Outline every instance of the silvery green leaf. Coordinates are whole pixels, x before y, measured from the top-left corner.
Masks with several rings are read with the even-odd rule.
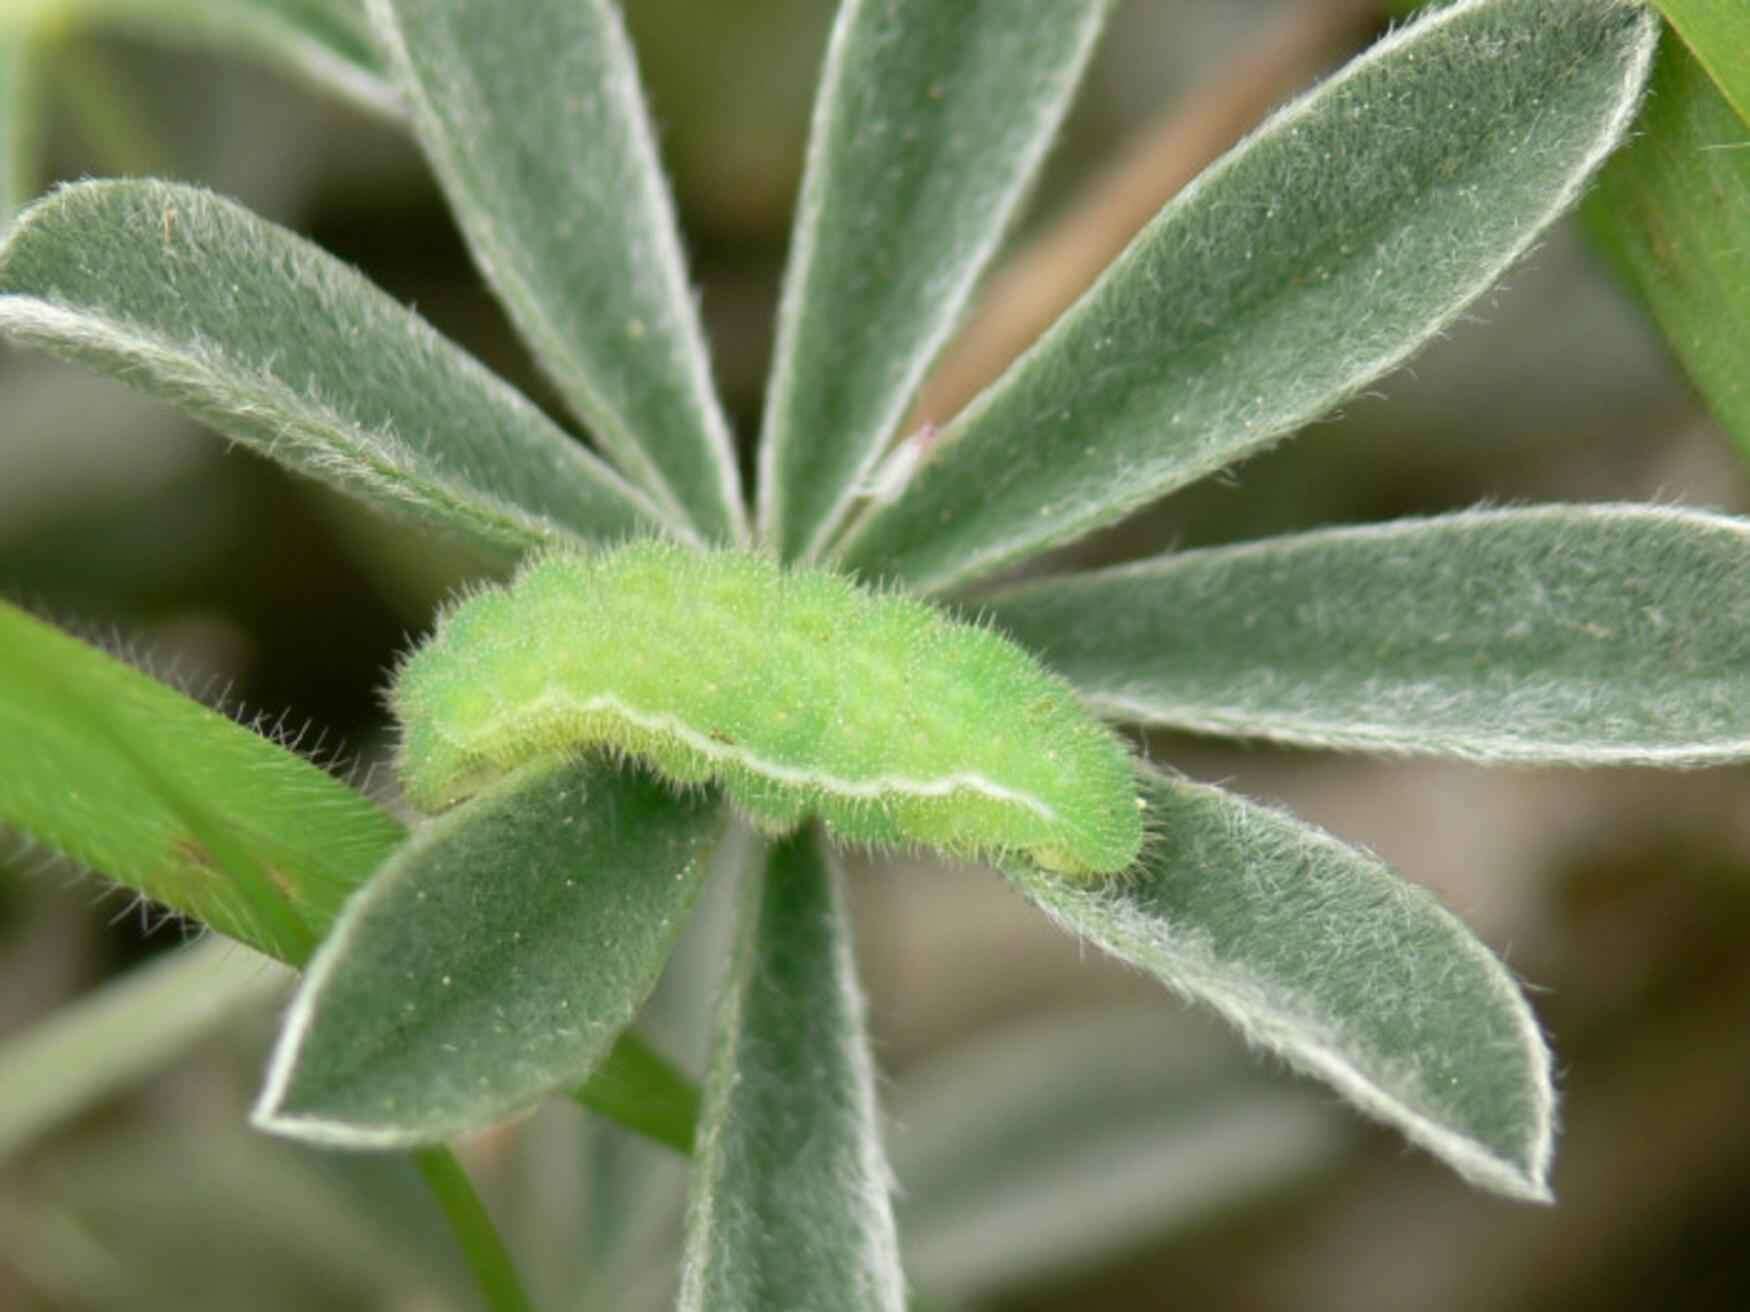
[[[840,552],[849,567],[935,592],[955,587],[1109,523],[1176,488],[1245,457],[1351,398],[1456,319],[1566,209],[1632,119],[1646,74],[1657,23],[1642,7],[1619,0],[1461,0],[1397,31],[1329,81],[1279,113],[1172,201],[1078,303],[944,432],[902,495],[863,518]]]
[[[1021,585],[989,597],[984,613],[1073,683],[1092,708],[1111,719],[1314,746],[1547,763],[1701,765],[1750,757],[1750,521],[1677,508],[1625,505],[1496,510],[1316,532],[1238,546],[1188,552],[1082,575]]]
[[[890,1200],[890,1183],[875,1112],[873,1071],[836,872],[817,838],[806,830],[774,848],[762,877],[747,881],[741,938],[719,1011],[717,1045],[707,1086],[690,1207],[679,1307],[686,1312],[762,1312],[771,1308],[900,1309],[906,1304]]]
[[[1555,1119],[1549,1055],[1531,1012],[1510,973],[1455,917],[1374,859],[1301,822],[1216,789],[1138,767],[1140,793],[1153,833],[1136,866],[1120,878],[1081,882],[1015,862],[1007,871],[1022,891],[1065,929],[1155,976],[1176,992],[1214,1008],[1254,1043],[1329,1084],[1363,1111],[1392,1125],[1477,1185],[1520,1198],[1545,1201]]]
[[[312,1142],[366,1148],[431,1143],[494,1124],[591,1075],[651,990],[692,902],[723,824],[721,807],[705,794],[683,800],[645,775],[601,764],[529,767],[422,827],[350,902],[314,959],[287,1016],[254,1117],[260,1127]]]
[[[0,332],[104,371],[160,397],[268,456],[381,508],[405,512],[501,552],[663,528],[657,509],[508,386],[348,267],[301,239],[204,190],[156,182],[95,182],[66,187],[23,213],[0,251]]]
[[[712,382],[704,341],[684,265],[671,199],[659,164],[634,62],[617,8],[606,0],[523,0],[511,11],[475,0],[370,0],[373,20],[408,100],[419,136],[483,272],[544,369],[605,452],[669,511],[712,539],[741,539],[746,527],[733,442]]]
[[[851,0],[841,6],[817,97],[808,165],[793,236],[761,446],[761,529],[783,558],[812,557],[873,472],[886,442],[952,328],[1056,133],[1109,7],[1107,0],[981,0],[944,5],[934,0]]]

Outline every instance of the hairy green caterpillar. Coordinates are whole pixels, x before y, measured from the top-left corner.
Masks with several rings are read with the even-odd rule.
[[[1129,752],[1080,706],[1069,687],[1011,641],[904,596],[872,592],[826,570],[784,569],[764,556],[727,551],[700,552],[648,539],[606,552],[538,556],[505,588],[487,589],[454,605],[398,670],[390,698],[405,731],[398,766],[409,800],[427,813],[443,809],[525,762],[601,748],[634,756],[682,785],[715,780],[760,829],[779,835],[814,814],[844,840],[875,845],[922,844],[965,857],[1020,852],[1059,872],[1086,875],[1122,871],[1140,850],[1142,827]]]

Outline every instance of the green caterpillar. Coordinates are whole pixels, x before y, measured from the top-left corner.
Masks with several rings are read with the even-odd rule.
[[[1077,876],[1118,872],[1134,861],[1143,837],[1130,755],[1120,740],[1083,710],[1068,687],[1012,642],[910,598],[868,591],[829,571],[782,568],[764,556],[726,551],[702,552],[647,539],[609,551],[535,557],[508,587],[485,590],[455,605],[398,670],[390,698],[405,731],[398,766],[409,799],[424,812],[443,810],[524,762],[601,748],[634,756],[682,785],[715,781],[759,829],[781,835],[814,814],[845,840],[872,845],[922,844],[966,857],[1022,852],[1043,866]]]

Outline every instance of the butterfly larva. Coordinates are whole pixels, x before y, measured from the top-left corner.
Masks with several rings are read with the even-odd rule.
[[[763,831],[782,834],[814,814],[841,838],[872,845],[921,844],[968,856],[1018,852],[1065,873],[1092,874],[1123,870],[1140,849],[1141,827],[1129,753],[1116,736],[1089,716],[1066,685],[1011,641],[904,596],[871,592],[825,570],[783,569],[763,556],[726,551],[697,552],[653,539],[602,552],[536,557],[508,587],[486,590],[455,605],[397,673],[391,700],[405,730],[399,765],[407,796],[424,811],[440,811],[524,762],[602,747],[637,757],[677,782],[715,781]]]

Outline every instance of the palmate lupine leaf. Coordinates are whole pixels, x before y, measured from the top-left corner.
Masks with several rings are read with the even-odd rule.
[[[1683,43],[1667,35],[1662,42],[1640,131],[1604,170],[1585,208],[1585,220],[1631,286],[1645,301],[1674,353],[1742,452],[1750,453],[1750,270],[1750,121],[1738,115]],[[1750,55],[1740,54],[1736,67],[1750,69]]]
[[[899,579],[930,592],[952,588],[1100,526],[1315,419],[1403,360],[1462,311],[1574,200],[1588,175],[1616,143],[1637,106],[1657,24],[1641,7],[1612,0],[1466,0],[1405,27],[1269,122],[1178,196],[1044,338],[950,426],[897,501],[871,509],[842,546],[844,563],[864,574]]]
[[[973,0],[946,6],[931,0],[851,0],[840,8],[816,103],[808,166],[792,243],[760,455],[761,532],[784,559],[812,557],[869,474],[990,258],[1056,132],[1108,9],[1108,0]]]
[[[489,1125],[590,1076],[653,988],[723,830],[724,809],[708,794],[682,800],[649,777],[607,764],[559,764],[524,769],[420,828],[348,906],[312,962],[282,1030],[254,1118],[260,1127],[313,1142],[351,1147],[397,1147],[436,1142]]]
[[[1071,681],[1097,713],[1118,720],[1317,746],[1545,763],[1702,765],[1750,755],[1750,521],[1687,510],[1627,505],[1499,510],[1316,532],[1245,545],[1177,554],[1088,574],[1021,585],[985,598],[984,613]]]
[[[740,941],[722,1001],[693,1180],[679,1307],[686,1312],[761,1312],[772,1307],[899,1310],[906,1305],[885,1163],[875,1111],[874,1078],[839,887],[841,877],[816,836],[806,829],[775,847],[761,878],[747,881]]]
[[[716,393],[682,258],[671,199],[660,169],[631,51],[617,9],[607,0],[520,0],[513,13],[478,0],[371,0],[371,14],[410,106],[416,129],[479,265],[549,376],[604,450],[671,513],[713,540],[739,540],[747,535],[733,444]]]
[[[1516,1197],[1546,1201],[1554,1102],[1547,1050],[1529,1009],[1509,973],[1458,920],[1376,861],[1302,822],[1224,792],[1139,767],[1138,781],[1155,834],[1128,876],[1090,887],[1014,862],[1006,871],[1021,890],[1064,928],[1148,972],[1187,998],[1209,1004],[1256,1044],[1331,1085],[1362,1110],[1392,1125],[1476,1184]]]
[[[0,332],[99,369],[170,401],[240,442],[377,507],[407,513],[500,553],[595,537],[612,539],[664,527],[653,505],[542,415],[532,404],[348,267],[298,237],[200,189],[154,182],[95,182],[66,187],[22,214],[0,251]]]

